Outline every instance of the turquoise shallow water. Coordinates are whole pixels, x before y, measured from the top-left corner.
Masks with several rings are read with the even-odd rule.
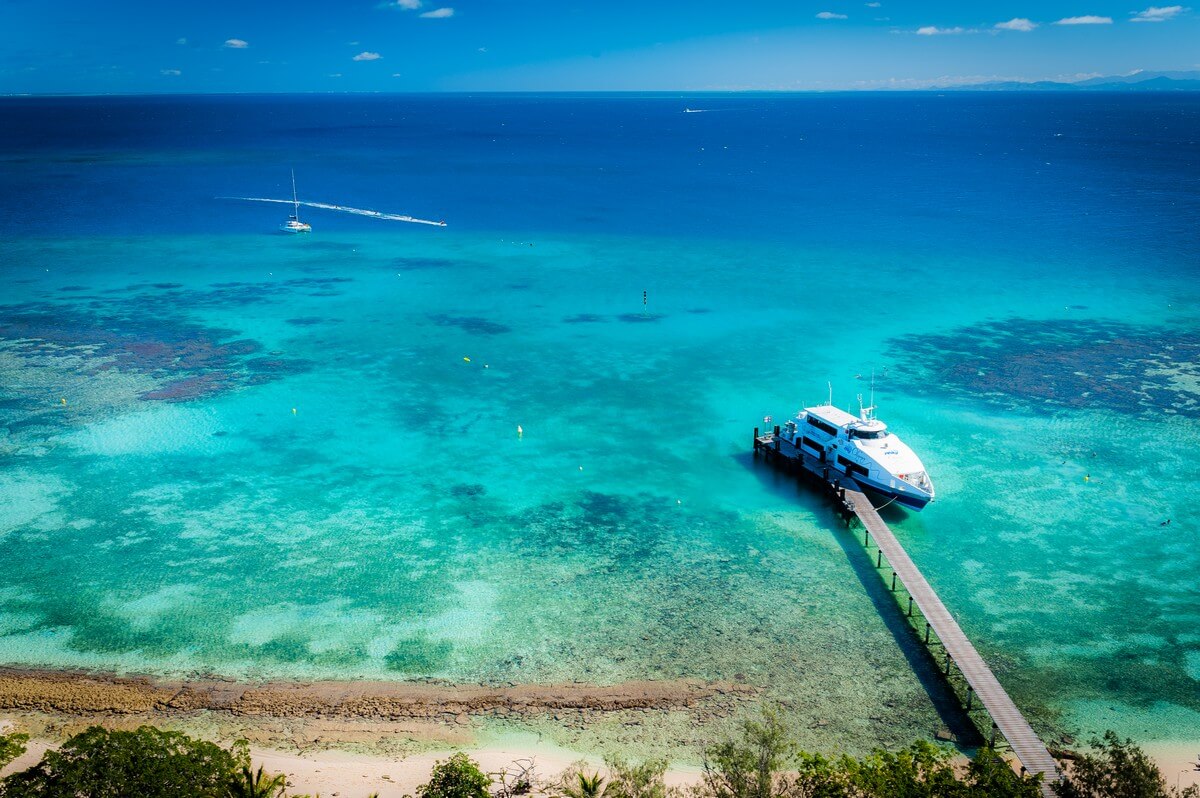
[[[809,491],[756,465],[748,455],[751,427],[823,399],[830,380],[837,404],[849,406],[874,369],[881,415],[924,457],[940,498],[921,514],[889,514],[903,542],[1035,723],[1052,734],[1115,729],[1145,740],[1200,738],[1200,653],[1196,486],[1200,481],[1198,285],[1186,235],[1172,248],[1117,232],[1097,246],[1015,215],[1026,237],[964,240],[996,221],[964,199],[963,216],[917,225],[924,210],[895,211],[914,224],[907,239],[741,234],[735,231],[522,229],[479,223],[439,230],[317,220],[313,236],[156,230],[118,235],[15,235],[0,243],[6,290],[0,316],[0,559],[0,662],[233,676],[608,682],[641,678],[744,678],[787,706],[819,747],[900,744],[949,722],[943,690],[892,611],[857,546]]]

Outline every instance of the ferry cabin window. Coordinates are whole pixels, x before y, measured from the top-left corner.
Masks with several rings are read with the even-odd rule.
[[[836,436],[837,430],[835,427],[810,415],[806,419],[807,423],[821,430],[830,435]]]
[[[838,456],[838,462],[844,469],[847,474],[865,477],[869,477],[869,471],[865,468],[852,462],[843,456]]]
[[[877,430],[873,431],[852,429],[848,431],[851,438],[868,440],[866,439],[883,439],[886,435],[886,431],[882,430]]]
[[[820,453],[823,449],[823,445],[806,436],[801,439],[803,444]]]

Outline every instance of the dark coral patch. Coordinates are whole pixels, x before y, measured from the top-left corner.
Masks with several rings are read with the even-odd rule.
[[[442,326],[456,327],[471,334],[496,335],[511,332],[511,327],[480,317],[468,316],[453,316],[445,314],[431,314],[429,318],[437,325]]]
[[[233,379],[233,375],[219,372],[207,373],[168,382],[156,389],[139,394],[140,399],[150,401],[182,402],[219,393],[228,388]]]
[[[602,315],[585,313],[563,318],[563,323],[568,324],[577,324],[598,323],[606,321],[606,317]]]
[[[67,285],[59,288],[58,291],[63,292],[76,292],[89,290],[89,286],[77,285]]]
[[[47,303],[35,303],[0,308],[0,339],[13,354],[31,358],[70,358],[70,368],[86,376],[111,371],[144,375],[158,381],[158,387],[142,392],[137,398],[150,401],[184,401],[309,370],[311,362],[274,357],[253,357],[263,349],[256,340],[232,339],[233,331],[150,315],[140,300],[135,303],[111,303],[109,313],[99,313]]]
[[[666,317],[665,314],[647,313],[628,313],[617,316],[618,320],[625,323],[650,323],[657,322]]]
[[[310,316],[306,317],[299,317],[287,319],[286,323],[296,326],[314,326],[319,325],[325,321],[322,317],[314,316]]]
[[[1010,406],[1094,407],[1128,413],[1175,412],[1200,417],[1200,395],[1187,387],[1200,381],[1200,334],[1099,320],[1035,320],[1018,318],[972,325],[945,334],[911,335],[892,340],[888,355],[906,364],[901,377],[907,390],[961,395]]]
[[[276,375],[280,376],[304,373],[310,371],[313,366],[312,362],[304,359],[292,359],[276,357],[260,357],[247,360],[243,364],[250,372]]]
[[[451,495],[457,498],[472,498],[481,496],[486,493],[486,488],[484,485],[475,483],[462,483],[454,485],[450,489]]]
[[[449,269],[461,264],[457,261],[446,258],[426,257],[404,257],[393,259],[391,266],[399,272],[410,271],[434,270]]]

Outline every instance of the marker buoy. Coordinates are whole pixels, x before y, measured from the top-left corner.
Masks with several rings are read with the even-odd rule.
[[[521,425],[517,425],[517,430],[518,438],[522,438],[523,436],[523,429]]]
[[[65,397],[60,399],[60,402],[62,406],[67,406],[68,403]]]
[[[297,408],[293,407],[291,411],[294,416],[297,415]]]
[[[463,361],[468,363],[472,361],[471,360],[469,357],[463,357]]]

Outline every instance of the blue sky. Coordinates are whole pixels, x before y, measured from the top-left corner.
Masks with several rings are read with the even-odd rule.
[[[918,88],[938,83],[1008,79],[1063,79],[1146,70],[1200,70],[1200,11],[1177,5],[1151,6],[1113,0],[938,2],[811,0],[648,2],[584,0],[364,0],[268,2],[220,0],[196,3],[77,0],[0,0],[0,93],[286,92],[317,91],[656,90]]]

